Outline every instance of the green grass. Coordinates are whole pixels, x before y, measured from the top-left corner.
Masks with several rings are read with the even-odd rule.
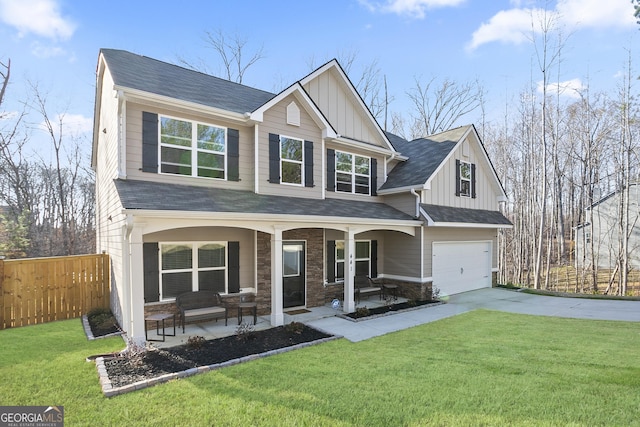
[[[121,349],[122,341],[118,338],[87,342],[79,320],[67,321],[0,331],[0,405],[64,405],[66,425],[199,425],[234,426],[241,425],[326,426],[519,425],[640,425],[638,394],[640,387],[640,324],[536,317],[487,311],[477,311],[358,343],[339,340],[160,385],[108,399],[102,396],[94,364],[83,361],[86,356]]]

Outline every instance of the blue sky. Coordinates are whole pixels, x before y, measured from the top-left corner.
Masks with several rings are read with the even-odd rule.
[[[214,69],[217,59],[203,40],[205,30],[246,37],[248,53],[263,47],[263,58],[246,73],[243,83],[269,91],[279,90],[309,73],[311,61],[318,65],[342,52],[355,52],[357,57],[353,72],[375,60],[387,80],[392,101],[391,111],[406,113],[409,108],[406,92],[413,86],[416,77],[423,81],[448,78],[460,82],[479,80],[485,87],[487,103],[494,117],[502,116],[506,102],[517,97],[520,92],[541,79],[530,40],[532,18],[542,8],[559,13],[558,24],[567,38],[563,49],[559,80],[567,86],[579,89],[589,84],[591,91],[615,91],[630,52],[632,61],[640,58],[639,27],[635,22],[630,0],[561,0],[557,1],[473,0],[417,0],[227,1],[35,0],[0,0],[0,63],[12,59],[12,81],[3,110],[7,112],[19,109],[18,100],[25,100],[27,78],[48,93],[51,113],[65,112],[68,122],[81,132],[91,130],[96,66],[99,49],[103,47],[122,49],[170,62],[177,62],[179,56],[192,60],[207,58]],[[464,122],[475,122],[478,117],[468,116]],[[564,96],[575,96],[576,91],[568,90]]]

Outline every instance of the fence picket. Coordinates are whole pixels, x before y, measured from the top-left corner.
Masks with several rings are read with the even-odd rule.
[[[46,322],[56,320],[80,317],[94,308],[108,308],[110,295],[109,258],[107,254],[95,254],[64,257],[38,258],[13,260],[0,260],[0,329]]]

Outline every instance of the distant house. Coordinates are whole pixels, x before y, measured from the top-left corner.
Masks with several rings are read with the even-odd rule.
[[[609,194],[588,207],[585,212],[586,221],[575,229],[575,262],[577,268],[595,266],[599,268],[614,269],[621,253],[620,204],[621,193],[617,191]],[[629,265],[634,268],[640,268],[640,217],[640,207],[639,203],[640,191],[640,184],[630,184],[629,189],[629,208],[628,221],[630,232],[628,247],[629,255]]]
[[[405,295],[430,298],[432,285],[449,294],[490,286],[497,271],[497,230],[512,225],[499,211],[499,203],[506,195],[474,126],[469,125],[411,142],[383,131],[336,60],[330,61],[277,94],[266,92],[122,50],[102,49],[98,58],[92,165],[96,173],[97,251],[106,251],[112,259],[112,307],[130,338],[144,341],[144,315],[150,311],[173,310],[177,294],[204,289],[217,291],[232,307],[244,295],[253,295],[261,315],[269,315],[272,326],[283,324],[285,310],[322,306],[337,297],[344,301],[344,311],[354,311],[354,277],[365,276],[398,284]]]

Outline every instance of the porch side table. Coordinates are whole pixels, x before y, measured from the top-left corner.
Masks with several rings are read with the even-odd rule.
[[[251,309],[254,319],[253,325],[254,324],[255,326],[257,319],[257,303],[255,302],[240,302],[238,305],[238,325],[240,325],[242,321],[243,309]]]
[[[165,342],[165,336],[176,336],[176,320],[175,313],[155,313],[149,315],[145,317],[145,340],[150,341]],[[156,339],[148,339],[147,328],[147,321],[156,321],[156,332],[158,336],[162,336],[162,340]],[[167,334],[165,330],[165,320],[173,317],[173,334]],[[160,322],[162,322],[162,333],[160,333]]]

